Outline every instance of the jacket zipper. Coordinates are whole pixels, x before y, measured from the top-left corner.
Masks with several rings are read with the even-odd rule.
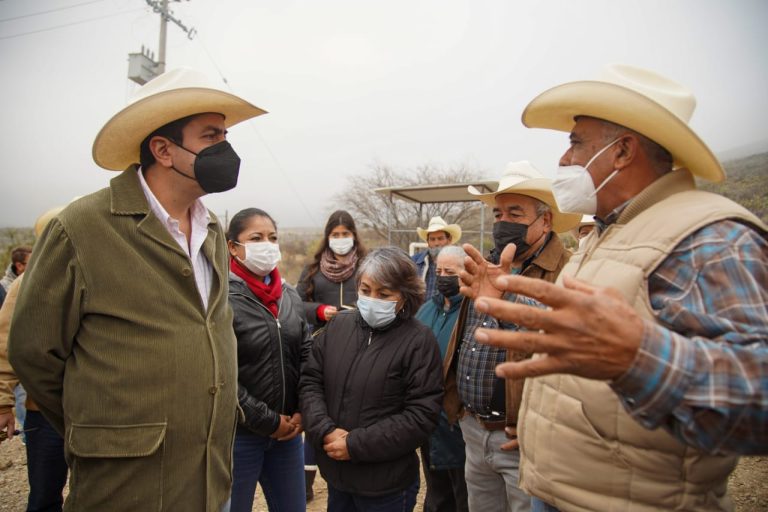
[[[237,293],[236,295],[241,296],[263,308],[269,315],[275,319],[278,335],[278,351],[280,355],[281,383],[281,412],[285,411],[286,388],[285,379],[285,373],[282,341],[281,328],[281,324],[278,317],[274,317],[269,309],[260,302],[244,294]],[[281,294],[278,304],[278,316],[282,305],[283,297]]]

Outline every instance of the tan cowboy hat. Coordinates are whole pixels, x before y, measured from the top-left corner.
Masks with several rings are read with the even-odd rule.
[[[430,219],[428,227],[425,229],[417,227],[417,233],[422,240],[427,241],[427,234],[439,231],[444,231],[450,235],[452,244],[457,243],[461,237],[462,231],[458,224],[447,224],[439,215]]]
[[[267,112],[241,98],[214,86],[204,74],[188,68],[179,68],[167,72],[155,78],[138,89],[127,106],[114,115],[104,126],[97,135],[93,145],[92,153],[95,163],[106,169],[122,171],[131,165],[139,162],[140,144],[153,131],[171,122],[191,115],[205,113],[219,113],[225,116],[225,127],[230,127],[240,122]]]
[[[598,80],[571,82],[549,89],[532,100],[522,114],[522,123],[528,127],[548,128],[568,132],[572,131],[577,116],[589,116],[609,121],[631,129],[649,138],[669,151],[674,158],[676,167],[686,167],[693,174],[710,181],[719,182],[725,178],[724,170],[713,153],[688,125],[697,101],[692,93],[681,85],[652,71],[626,65],[609,65]]]
[[[495,197],[500,194],[511,193],[529,196],[543,202],[549,206],[552,212],[552,230],[558,233],[567,231],[575,227],[581,219],[581,214],[562,213],[558,208],[551,189],[552,180],[545,177],[527,161],[509,163],[503,175],[497,185],[497,190],[489,193],[484,193],[472,185],[468,186],[468,192],[491,207],[495,206]]]

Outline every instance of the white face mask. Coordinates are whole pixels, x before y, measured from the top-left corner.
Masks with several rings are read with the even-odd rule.
[[[621,139],[616,139],[596,153],[585,166],[576,165],[564,166],[559,167],[556,177],[552,185],[552,191],[560,211],[564,213],[578,213],[592,215],[596,215],[597,205],[596,195],[619,171],[619,169],[614,170],[596,189],[587,168],[604,152]]]
[[[351,251],[354,245],[354,237],[345,237],[343,238],[329,238],[329,241],[328,241],[330,249],[336,254],[340,256],[345,255]]]
[[[242,245],[245,249],[245,260],[238,259],[246,268],[255,274],[261,276],[265,276],[271,273],[275,268],[281,259],[281,255],[278,243],[266,242],[251,242],[243,244],[236,241],[237,245]]]
[[[585,245],[586,247],[587,237],[585,237],[578,240],[578,251],[580,252],[584,251]]]
[[[357,302],[357,307],[362,317],[369,326],[375,329],[386,326],[394,321],[396,317],[396,311],[397,301],[390,301],[371,298],[366,296],[360,295]]]

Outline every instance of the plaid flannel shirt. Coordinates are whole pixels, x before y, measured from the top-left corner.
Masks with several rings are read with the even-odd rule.
[[[646,428],[664,427],[684,442],[709,452],[768,453],[768,241],[753,229],[733,221],[722,221],[704,227],[680,243],[649,279],[649,295],[658,323],[646,321],[643,340],[632,367],[611,385],[630,414]]]

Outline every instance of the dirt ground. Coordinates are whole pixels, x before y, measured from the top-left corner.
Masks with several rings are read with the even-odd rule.
[[[734,501],[736,512],[751,512],[768,511],[768,457],[744,457],[740,462],[730,479],[729,486],[731,495]],[[24,448],[20,440],[16,437],[13,441],[0,443],[0,512],[24,512],[28,490],[26,470],[26,458]],[[327,488],[324,481],[319,476],[314,485],[315,499],[308,504],[307,511],[312,512],[326,511]],[[257,497],[253,511],[267,512],[267,508],[261,493],[257,491]],[[424,495],[423,477],[416,511],[421,512]]]

